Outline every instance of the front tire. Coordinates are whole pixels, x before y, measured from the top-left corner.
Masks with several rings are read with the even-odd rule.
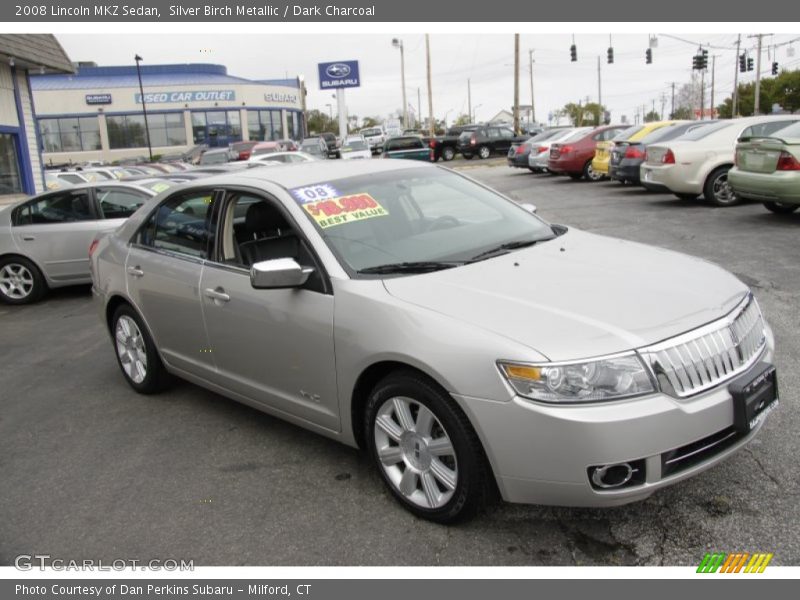
[[[766,209],[774,213],[779,214],[790,214],[800,209],[800,205],[793,204],[789,204],[777,202],[764,202],[763,204]]]
[[[42,274],[33,262],[21,256],[13,256],[0,259],[0,300],[6,304],[19,305],[36,302],[43,296],[47,289],[47,285]]]
[[[376,385],[367,402],[365,422],[369,453],[391,494],[408,510],[419,517],[440,523],[450,523],[473,516],[487,501],[489,486],[489,469],[478,438],[466,417],[448,394],[425,376],[412,371],[399,371],[389,375]]]
[[[489,147],[485,146],[481,146],[479,149],[478,154],[479,158],[483,159],[487,159],[489,158],[491,154],[491,150]]]
[[[153,341],[141,319],[134,309],[130,305],[122,304],[114,313],[111,323],[111,331],[118,363],[128,384],[137,392],[141,394],[152,394],[162,390],[168,382],[168,375],[160,359]]]
[[[442,154],[442,159],[447,162],[453,160],[455,156],[455,152],[452,148],[446,147],[442,150],[441,156]]]
[[[736,195],[728,183],[728,172],[731,167],[720,167],[713,171],[706,181],[703,192],[706,200],[714,205],[722,207],[732,206],[740,203],[740,199]]]

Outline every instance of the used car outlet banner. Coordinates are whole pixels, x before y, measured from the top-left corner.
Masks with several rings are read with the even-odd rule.
[[[0,20],[11,22],[73,22],[104,21],[177,22],[208,21],[323,22],[327,21],[386,22],[572,22],[578,14],[581,21],[654,22],[751,22],[757,17],[762,20],[794,21],[800,14],[800,4],[775,0],[761,0],[756,11],[750,3],[726,3],[723,10],[718,2],[698,3],[691,0],[674,0],[668,3],[649,3],[638,0],[615,0],[609,3],[584,0],[569,3],[535,2],[521,2],[517,0],[495,0],[490,3],[467,0],[461,2],[417,0],[398,2],[391,0],[286,1],[274,0],[143,0],[128,4],[81,0],[62,0],[51,3],[23,1],[15,3],[3,3],[0,7]]]
[[[557,596],[569,599],[586,598],[627,598],[646,597],[650,600],[673,600],[678,595],[697,593],[698,582],[690,579],[636,580],[559,580],[547,579],[467,580],[435,580],[421,579],[375,580],[348,579],[328,580],[265,580],[259,579],[215,580],[182,578],[178,580],[133,580],[111,579],[91,581],[74,579],[30,581],[32,580],[0,580],[0,598],[57,598],[61,600],[79,600],[84,598],[162,600],[197,598],[241,600],[252,598],[270,599],[293,598],[305,600],[406,600],[410,597],[425,600],[444,597],[462,600],[484,600],[488,598],[545,598]],[[758,582],[730,578],[710,583],[706,574],[702,593],[731,600],[746,599],[755,594],[773,593],[778,597],[790,597],[791,581],[761,578]]]

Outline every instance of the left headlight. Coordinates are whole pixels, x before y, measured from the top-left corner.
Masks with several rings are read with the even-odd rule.
[[[636,353],[591,360],[566,363],[547,363],[535,364],[498,361],[498,365],[502,373],[512,387],[519,395],[538,401],[554,403],[578,403],[620,399],[647,394],[656,391],[648,369]]]

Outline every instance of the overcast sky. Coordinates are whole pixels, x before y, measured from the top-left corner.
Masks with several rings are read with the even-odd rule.
[[[392,35],[353,34],[309,35],[189,35],[183,34],[117,35],[56,34],[72,61],[93,61],[102,66],[132,64],[135,53],[141,54],[146,64],[207,62],[225,65],[231,75],[252,79],[268,79],[305,75],[309,91],[307,108],[327,111],[326,103],[336,104],[334,98],[319,89],[316,63],[343,60],[359,60],[363,86],[346,90],[349,115],[384,117],[401,107],[400,52],[392,46]],[[717,55],[715,104],[719,103],[732,92],[737,34],[679,35],[657,34],[658,47],[653,49],[653,65],[644,64],[649,34],[615,34],[610,41],[615,51],[615,64],[605,64],[609,35],[576,35],[578,62],[570,62],[569,52],[572,36],[565,34],[522,34],[520,44],[520,104],[530,104],[529,49],[533,49],[536,120],[547,121],[548,114],[570,102],[598,100],[597,55],[601,57],[602,99],[617,123],[624,114],[632,123],[635,110],[644,104],[660,113],[663,94],[667,114],[670,109],[670,82],[686,83],[691,75],[692,57],[699,44],[710,45],[709,55]],[[467,110],[467,79],[471,80],[473,109],[478,120],[486,120],[513,105],[513,35],[432,34],[430,39],[434,114],[438,120],[447,116],[448,123]],[[409,104],[416,107],[418,88],[422,99],[422,114],[428,116],[424,34],[398,34],[405,46],[406,89]],[[769,75],[773,58],[784,67],[795,69],[800,65],[800,34],[765,36],[761,72]],[[754,49],[756,40],[742,35],[742,50]],[[773,49],[769,46],[797,39],[796,43]],[[739,80],[752,81],[756,71],[744,74]],[[706,84],[710,86],[710,64]]]

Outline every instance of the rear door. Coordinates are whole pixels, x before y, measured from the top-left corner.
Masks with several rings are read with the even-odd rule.
[[[21,254],[31,258],[44,272],[47,277],[56,282],[80,282],[90,280],[88,249],[98,230],[98,216],[95,210],[91,188],[84,188],[75,190],[63,190],[35,198],[16,210],[12,233],[14,241]]]

